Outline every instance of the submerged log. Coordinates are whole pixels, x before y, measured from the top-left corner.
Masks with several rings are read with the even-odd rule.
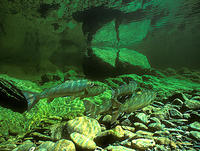
[[[24,95],[23,94],[22,90],[18,89],[11,81],[6,80],[2,78],[0,78],[0,106],[11,109],[12,111],[22,113],[26,111],[28,107],[28,104],[26,99]]]

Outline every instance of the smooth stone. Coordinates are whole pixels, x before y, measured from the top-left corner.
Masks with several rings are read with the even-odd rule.
[[[136,150],[125,147],[121,146],[113,146],[111,145],[105,148],[106,151],[136,151]]]
[[[132,132],[135,132],[135,128],[133,127],[127,126],[123,126],[121,127],[125,130],[128,130]]]
[[[154,117],[151,117],[150,120],[150,122],[155,123],[161,123],[161,122],[158,118]]]
[[[145,124],[148,124],[149,120],[148,121],[148,116],[144,113],[139,113],[137,114],[136,114],[135,118],[136,118],[138,122]]]
[[[49,141],[47,140],[52,140],[54,139],[50,137],[50,136],[42,134],[37,132],[33,132],[33,134],[32,132],[30,136],[35,137],[39,137],[41,139],[39,140],[44,140]]]
[[[170,135],[170,132],[166,130],[161,130],[163,131],[158,131],[154,132],[154,136],[166,136]]]
[[[183,116],[183,118],[188,119],[191,117],[189,113],[184,113]]]
[[[42,143],[38,146],[38,150],[39,149],[42,151],[42,149],[46,148],[44,149],[48,150],[51,150],[52,151],[52,150],[54,147],[55,143],[50,141],[47,141]]]
[[[136,136],[137,134],[134,133],[128,130],[124,130],[124,137],[127,138],[132,138]]]
[[[154,139],[157,144],[166,145],[170,145],[174,148],[176,148],[176,146],[175,142],[166,137],[154,137]]]
[[[87,136],[91,138],[95,138],[101,131],[101,127],[97,120],[95,120],[95,119],[84,116],[82,117],[78,117],[72,120],[69,120],[66,125],[67,127],[68,132],[70,133],[77,132],[86,136]]]
[[[65,151],[63,150],[70,151],[76,151],[76,149],[74,143],[72,141],[64,139],[62,139],[58,141],[55,143],[53,150],[52,148],[52,151]]]
[[[183,105],[183,101],[181,99],[177,98],[173,100],[172,104],[174,105],[178,105],[180,107],[184,106]]]
[[[111,115],[107,115],[103,117],[102,122],[105,123],[111,123],[112,117]]]
[[[82,134],[80,134],[76,132],[75,132],[71,134],[70,133],[70,137],[73,142],[78,146],[83,149],[87,149],[91,150],[89,149],[93,150],[97,147],[95,142],[89,137],[86,136]]]
[[[148,128],[153,131],[162,130],[163,129],[163,125],[160,123],[152,123],[148,125]]]
[[[176,109],[175,108],[171,108],[173,109],[170,109],[170,113],[171,117],[176,118],[183,118],[183,114]]]
[[[132,125],[131,121],[128,119],[126,119],[122,121],[121,124],[121,125],[128,126]]]
[[[190,131],[190,135],[195,138],[199,141],[200,141],[200,132],[198,131]]]
[[[200,101],[196,100],[186,100],[184,103],[187,108],[192,109],[200,109]]]
[[[154,133],[146,131],[145,131],[140,130],[136,132],[136,134],[140,134],[139,135],[152,137],[154,134]]]
[[[32,142],[29,140],[26,141],[22,143],[24,144],[22,144],[17,147],[19,149],[16,151],[21,151],[30,150],[30,148],[35,147],[37,146]]]
[[[142,123],[137,122],[135,123],[134,124],[135,128],[141,130],[147,130],[149,128],[147,126]]]
[[[155,141],[151,139],[136,139],[131,141],[132,145],[132,148],[137,149],[142,149],[143,150],[151,148],[155,146]]]
[[[177,127],[177,125],[167,120],[162,120],[162,123],[167,127],[173,127],[173,128]]]
[[[200,131],[200,123],[196,121],[196,122],[191,123],[189,126],[191,129],[195,130]]]
[[[121,138],[125,137],[124,136],[124,132],[123,128],[119,125],[117,126],[113,129],[113,130],[116,136],[116,137]]]

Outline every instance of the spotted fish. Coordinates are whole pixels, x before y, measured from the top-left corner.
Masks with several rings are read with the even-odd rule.
[[[126,100],[125,103],[121,104],[118,108],[116,112],[114,113],[112,117],[112,122],[110,123],[114,123],[117,119],[120,113],[124,112],[129,113],[133,112],[144,107],[149,105],[154,100],[156,96],[156,93],[154,91],[148,90],[143,90],[143,91],[139,93],[135,93],[132,97]]]
[[[112,97],[113,99],[117,99],[117,97],[124,95],[133,94],[137,88],[137,83],[134,81],[130,81],[129,84],[124,84],[120,86],[120,87],[115,90],[114,89],[112,93]]]
[[[30,110],[39,100],[44,98],[48,98],[48,102],[51,102],[54,98],[58,97],[71,96],[79,97],[80,96],[84,96],[86,88],[92,87],[93,85],[93,83],[89,81],[84,79],[85,80],[80,80],[72,81],[74,80],[67,81],[54,87],[47,89],[46,88],[43,92],[39,93],[24,92],[24,95],[28,101],[28,110]]]

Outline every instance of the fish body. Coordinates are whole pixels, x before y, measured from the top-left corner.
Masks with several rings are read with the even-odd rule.
[[[51,102],[54,98],[58,97],[71,96],[80,96],[84,95],[84,92],[86,88],[92,87],[93,83],[88,81],[89,80],[75,80],[77,81],[69,80],[71,81],[66,81],[63,83],[51,88],[47,89],[40,93],[36,93],[24,92],[24,96],[27,98],[28,102],[28,110],[30,110],[39,100],[44,98],[48,98],[48,102]]]
[[[114,123],[117,119],[119,116],[119,114],[123,112],[130,113],[147,106],[155,99],[156,95],[156,93],[150,90],[144,90],[140,93],[138,93],[134,95],[130,98],[125,101],[125,103],[121,104],[118,109],[114,114],[112,117],[112,122],[110,123]]]
[[[137,83],[134,81],[130,81],[129,84],[124,84],[122,85],[118,88],[114,90],[113,90],[112,94],[112,98],[115,103],[120,103],[121,98],[124,98],[122,97],[127,96],[131,94],[135,93],[135,91],[137,88]]]

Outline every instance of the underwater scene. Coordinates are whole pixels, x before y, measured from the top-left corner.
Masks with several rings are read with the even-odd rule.
[[[200,151],[200,33],[200,0],[195,0],[0,0],[0,151]]]

